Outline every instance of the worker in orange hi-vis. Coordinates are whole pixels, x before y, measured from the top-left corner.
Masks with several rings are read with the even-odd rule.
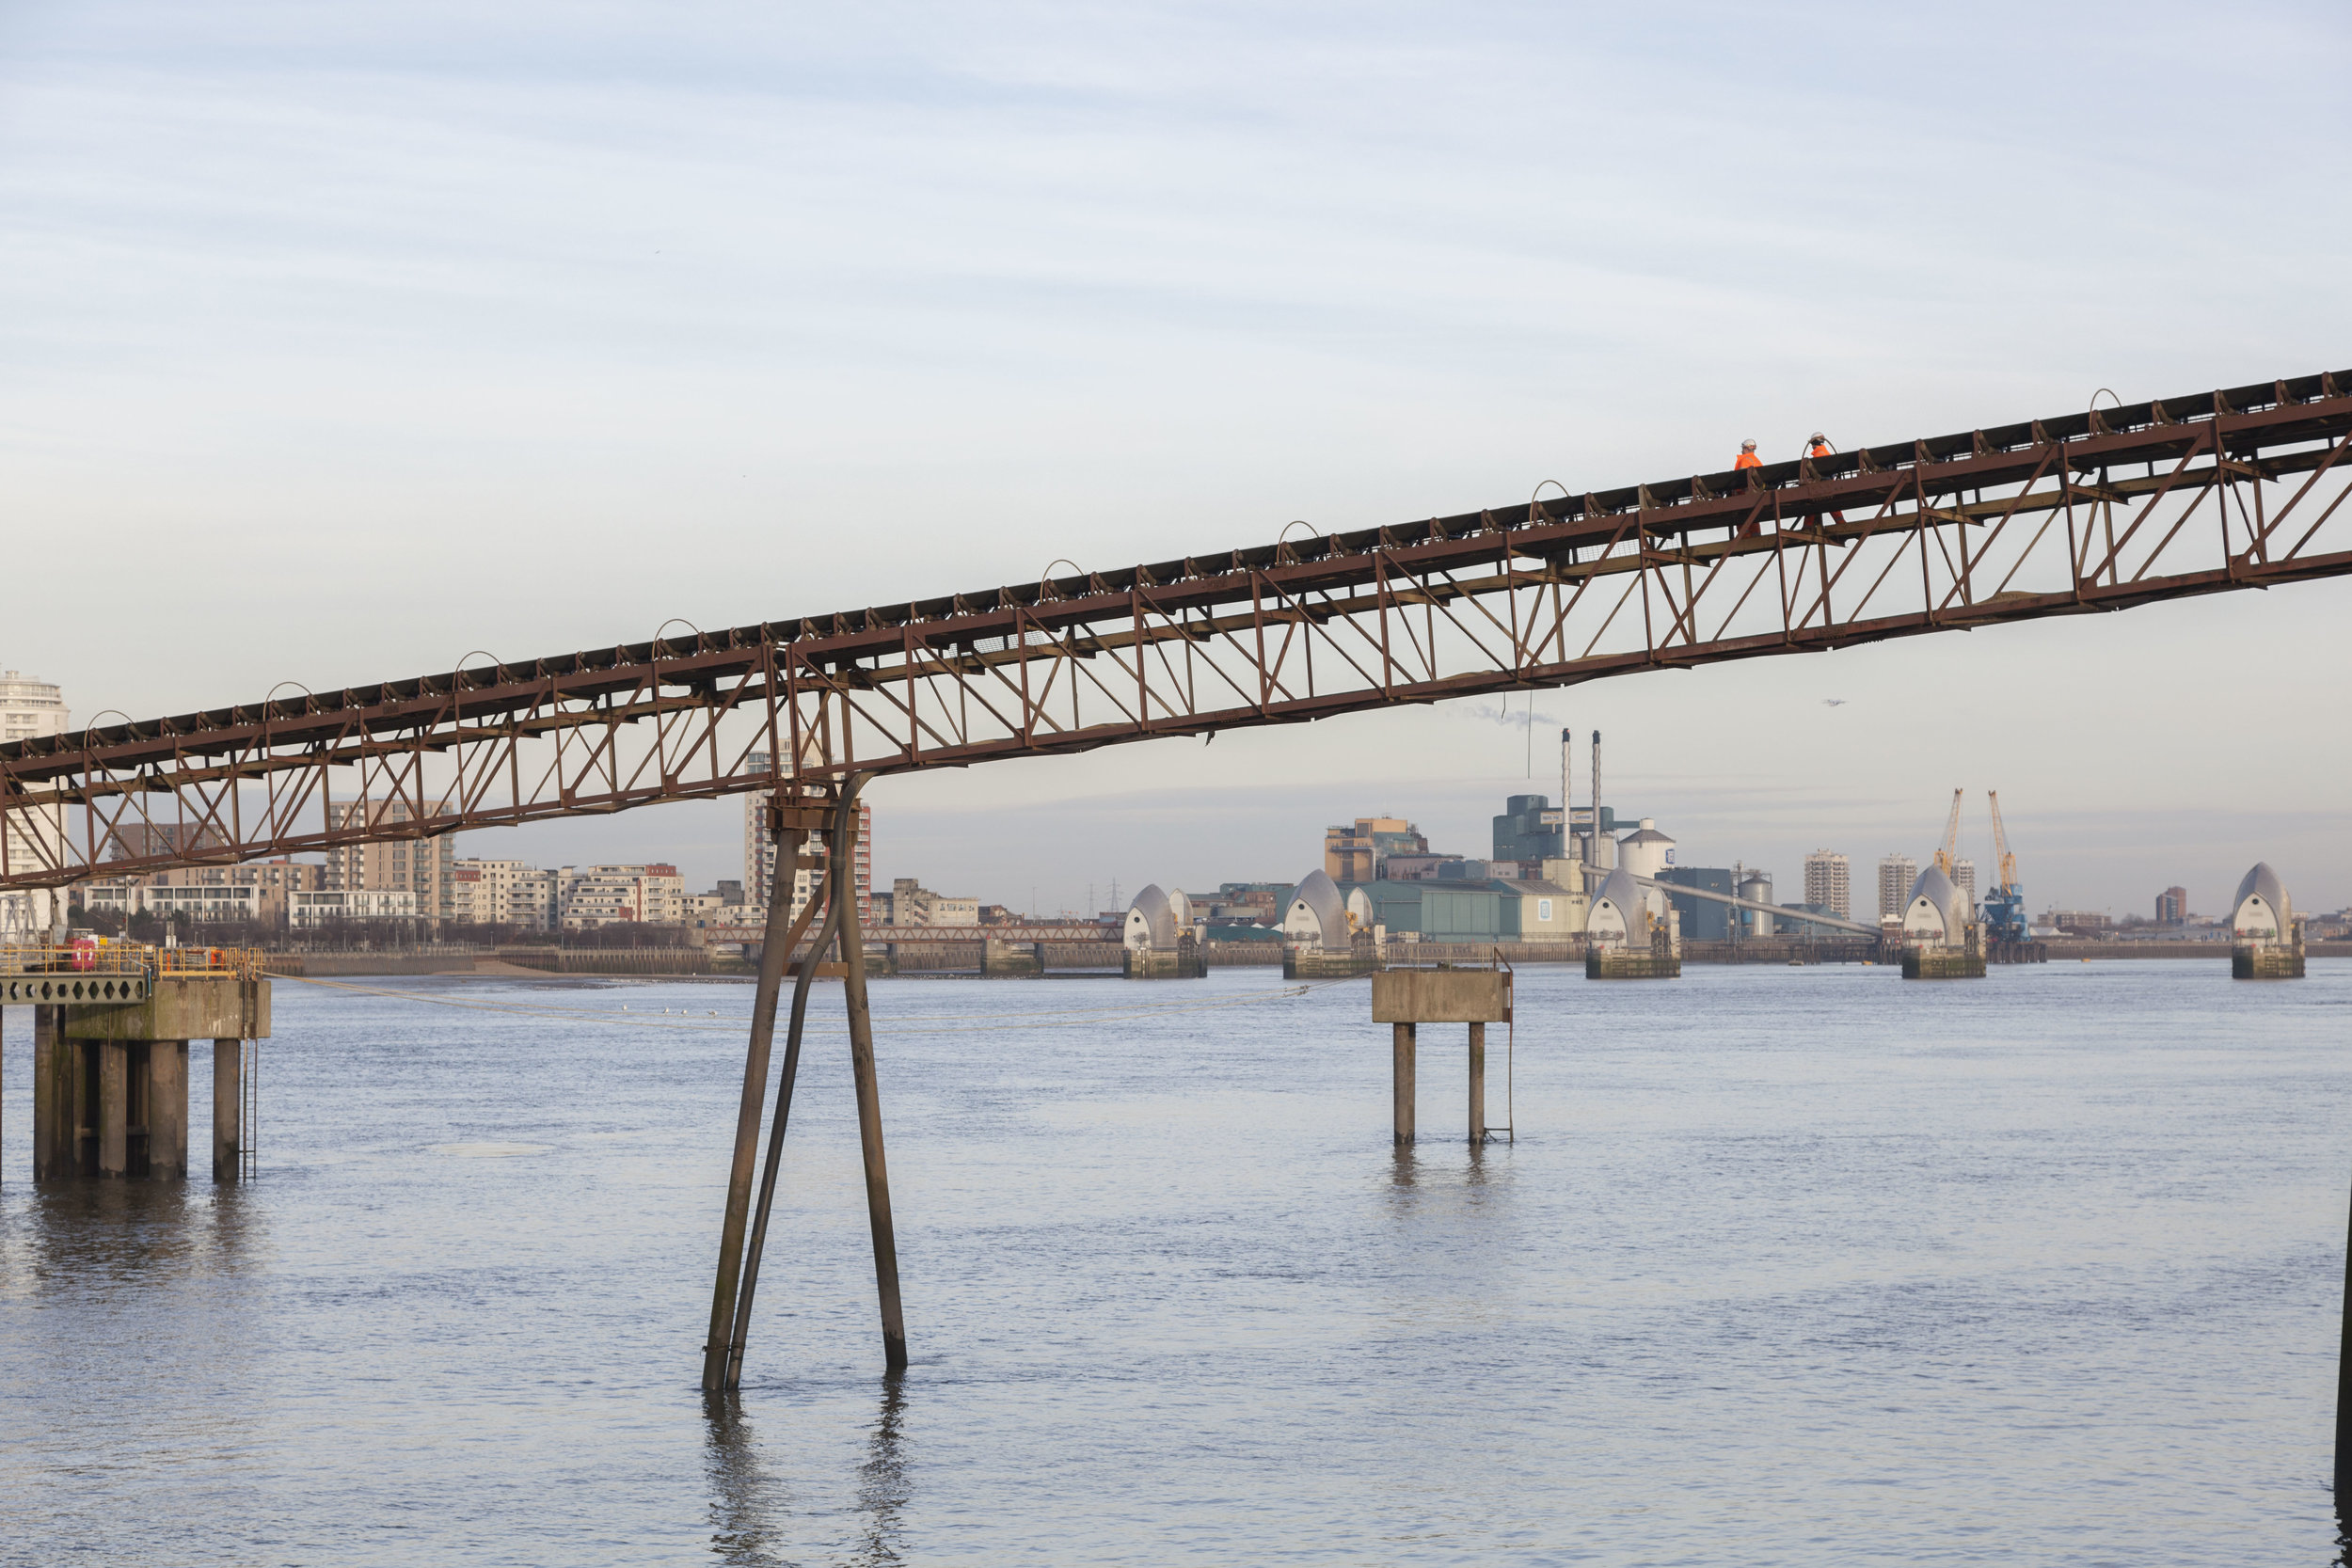
[[[1761,461],[1756,452],[1757,442],[1753,438],[1743,440],[1734,465],[1734,471],[1761,467]],[[1756,537],[1759,532],[1759,524],[1752,519],[1737,530],[1737,536],[1741,538]]]
[[[1808,438],[1806,455],[1810,459],[1817,461],[1833,455],[1832,450],[1823,433],[1817,431]],[[1845,521],[1842,512],[1834,512],[1829,515],[1832,521],[1841,526]]]

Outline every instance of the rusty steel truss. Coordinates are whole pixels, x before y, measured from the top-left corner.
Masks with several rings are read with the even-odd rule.
[[[1332,717],[1360,710],[2128,606],[2352,572],[2352,372],[2301,377],[1578,496],[1548,483],[1525,502],[1378,529],[1312,536],[1113,571],[299,696],[0,745],[0,886],[28,887],[715,797],[773,785],[772,757],[804,784]]]

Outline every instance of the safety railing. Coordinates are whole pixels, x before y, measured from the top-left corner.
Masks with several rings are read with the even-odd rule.
[[[248,979],[260,976],[264,955],[259,949],[217,947],[158,947],[145,943],[103,938],[79,940],[66,944],[0,944],[0,974],[73,974],[164,976],[185,977],[211,975]]]

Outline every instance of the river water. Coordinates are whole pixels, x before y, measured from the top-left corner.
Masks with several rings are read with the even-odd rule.
[[[913,1368],[883,1377],[837,988],[820,987],[743,1395],[713,1414],[695,1387],[750,992],[745,986],[391,979],[397,997],[280,982],[262,1073],[261,1179],[246,1186],[29,1182],[29,1014],[8,1012],[0,1253],[0,1560],[34,1564],[1173,1563],[2328,1563],[2338,1553],[2328,1481],[2352,1137],[2352,964],[2315,960],[2305,983],[2234,984],[2210,961],[2007,968],[1978,983],[1906,984],[1883,967],[1693,969],[1680,982],[1595,984],[1557,968],[1522,972],[1509,1117],[1497,1028],[1489,1111],[1518,1142],[1467,1148],[1460,1030],[1423,1027],[1420,1147],[1399,1158],[1388,1137],[1388,1043],[1359,980],[1287,996],[1271,971],[1229,970],[1189,984],[898,980],[873,988]],[[209,1106],[209,1053],[197,1051],[192,1105]]]

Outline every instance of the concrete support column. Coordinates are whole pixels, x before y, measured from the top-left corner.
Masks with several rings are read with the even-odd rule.
[[[62,1007],[40,1005],[34,1008],[33,1180],[54,1180],[80,1174],[78,1137],[84,1120],[80,1103],[83,1083],[80,1048],[64,1038]]]
[[[243,1119],[243,1041],[231,1038],[214,1039],[213,1132],[213,1178],[217,1182],[234,1182],[240,1180],[244,1135]]]
[[[1416,1025],[1408,1022],[1392,1024],[1392,1105],[1393,1141],[1399,1145],[1411,1145],[1415,1140],[1416,1069]]]
[[[1473,1145],[1483,1144],[1486,1135],[1486,1060],[1485,1025],[1479,1022],[1468,1024],[1469,1096],[1469,1141]]]
[[[127,1174],[130,1085],[129,1044],[111,1040],[99,1042],[98,1148],[97,1173],[103,1177],[119,1177]]]
[[[188,1041],[160,1040],[150,1043],[147,1122],[148,1132],[148,1177],[156,1180],[185,1180],[187,1171],[188,1101]]]

